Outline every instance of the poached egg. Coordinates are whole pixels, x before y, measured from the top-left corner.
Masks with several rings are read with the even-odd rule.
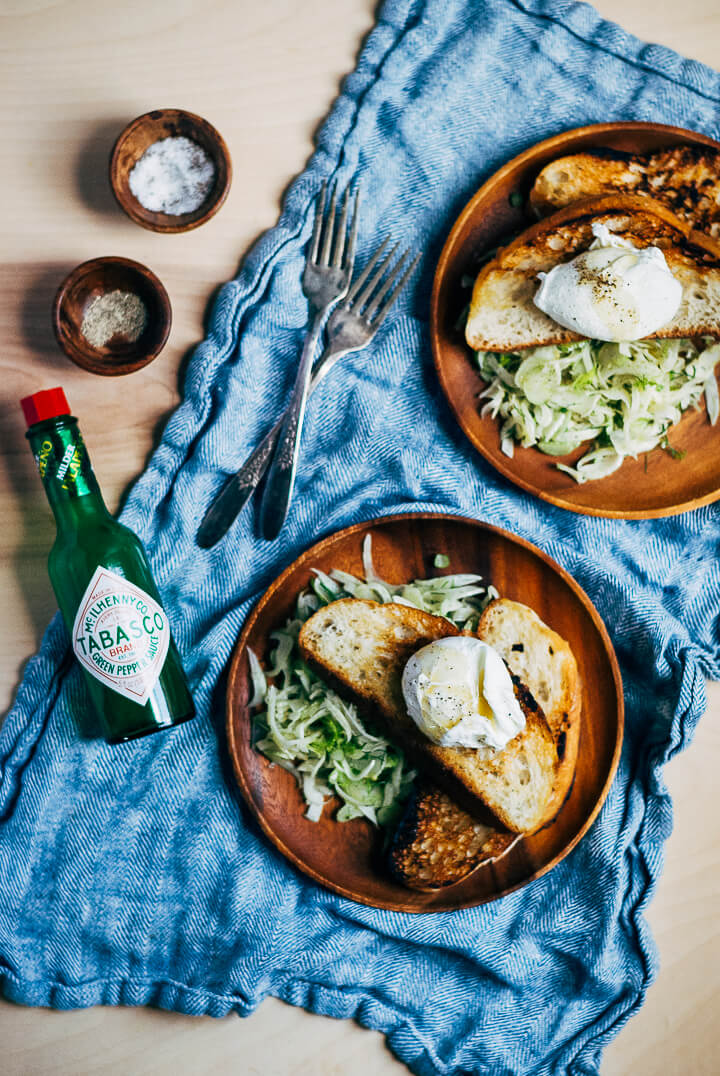
[[[437,745],[448,747],[489,748],[501,750],[525,727],[525,716],[515,696],[510,674],[500,654],[491,646],[477,638],[466,636],[454,636],[437,640],[423,647],[410,658],[403,671],[402,689],[409,714],[422,733]]]
[[[601,221],[592,224],[594,239],[589,249],[567,262],[557,265],[547,273],[538,273],[541,284],[534,297],[535,305],[556,322],[586,338],[612,342],[635,341],[651,335],[672,319],[682,300],[682,285],[672,274],[660,249],[653,246],[639,249],[628,240],[613,234]]]

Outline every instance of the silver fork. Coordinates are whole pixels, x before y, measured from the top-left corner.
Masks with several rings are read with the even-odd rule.
[[[314,352],[325,317],[335,304],[347,294],[353,270],[358,222],[358,194],[356,189],[351,226],[347,235],[350,188],[346,188],[341,206],[336,215],[337,189],[333,190],[327,217],[325,211],[327,184],[323,184],[316,213],[310,249],[302,279],[303,290],[315,315],[311,329],[306,338],[289,403],[284,415],[261,504],[261,530],[266,539],[274,539],[281,529],[287,515],[295,480],[305,409],[309,392]]]
[[[363,312],[362,307],[380,284],[393,259],[397,246],[380,262],[390,240],[386,239],[376,251],[349,291],[343,304],[331,314],[327,327],[327,346],[313,367],[310,388],[312,393],[341,357],[368,346],[419,261],[419,254],[407,265],[408,251],[403,255],[389,273],[384,283]],[[197,534],[197,543],[203,548],[210,548],[224,536],[251,496],[268,467],[284,419],[282,415],[236,474],[227,481],[208,509]]]

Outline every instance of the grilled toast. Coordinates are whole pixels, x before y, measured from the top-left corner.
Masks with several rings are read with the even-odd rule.
[[[580,732],[582,691],[578,667],[570,645],[526,605],[507,599],[498,599],[488,606],[478,624],[477,635],[500,653],[512,673],[522,681],[542,708],[555,741],[559,762],[553,793],[548,805],[543,824],[554,818],[569,793],[575,774]]]
[[[536,307],[533,300],[538,286],[537,273],[546,271],[588,249],[593,239],[591,225],[597,222],[641,248],[653,245],[663,250],[669,268],[683,286],[682,302],[674,318],[652,336],[667,338],[718,334],[720,319],[720,243],[691,228],[663,206],[647,197],[613,194],[576,203],[532,225],[481,269],[474,286],[466,328],[466,342],[475,350],[502,351],[567,343],[581,339],[579,335],[561,326]]]
[[[421,890],[432,890],[455,884],[483,864],[499,858],[519,839],[518,835],[480,821],[458,806],[451,797],[426,780],[419,779],[406,806],[387,853],[387,862],[391,874],[406,887]]]
[[[576,662],[569,644],[550,628],[527,605],[500,598],[488,606],[479,623],[477,634],[502,654],[512,673],[522,681],[542,706],[555,740],[559,761],[553,792],[546,811],[545,823],[554,817],[569,793],[574,777],[579,741],[581,705],[581,686]],[[514,835],[480,824],[443,792],[425,782],[418,785],[407,805],[388,852],[388,862],[392,874],[405,885],[418,889],[434,889],[456,883],[483,864],[499,857],[514,843]]]
[[[580,153],[553,160],[539,173],[530,195],[530,204],[540,217],[581,200],[613,192],[651,196],[693,227],[720,239],[720,151],[705,146],[680,146],[657,151],[645,156]]]
[[[489,810],[501,827],[516,833],[531,832],[542,825],[553,793],[558,769],[558,757],[555,742],[543,712],[522,683],[514,677],[514,691],[526,718],[525,728],[501,751],[442,747],[434,744],[420,732],[406,711],[401,685],[402,672],[410,656],[432,640],[460,633],[448,620],[400,604],[344,599],[321,608],[306,621],[300,632],[299,643],[302,656],[380,722],[388,736],[400,745],[426,774],[464,808],[482,820]]]

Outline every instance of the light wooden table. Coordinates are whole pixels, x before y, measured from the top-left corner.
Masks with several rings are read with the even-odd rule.
[[[305,0],[299,17],[297,0],[104,0],[0,0],[0,99],[4,104],[0,153],[3,166],[3,243],[0,270],[0,369],[2,377],[0,503],[4,523],[0,537],[3,643],[0,649],[1,707],[10,702],[26,658],[34,651],[55,605],[44,566],[54,530],[24,437],[17,399],[33,390],[62,382],[82,425],[102,486],[111,506],[142,467],[158,429],[177,401],[177,372],[184,354],[201,337],[204,311],[215,284],[233,276],[242,252],[276,219],[281,193],[311,152],[313,130],[325,115],[373,20],[374,0]],[[144,1010],[100,1009],[70,1013],[23,1009],[0,1002],[1,1069],[7,1076],[105,1074],[256,1073],[265,1076],[365,1076],[407,1072],[385,1049],[379,1035],[267,1000],[251,1019],[214,1021]],[[719,820],[715,792],[720,761],[720,687],[712,686],[708,712],[691,750],[668,766],[667,777],[676,802],[676,829],[668,843],[665,873],[649,915],[661,952],[662,970],[644,1008],[606,1053],[605,1075],[699,1076],[720,1071],[718,896],[720,892]],[[208,117],[226,136],[235,162],[235,181],[227,205],[212,223],[185,236],[161,237],[135,227],[115,207],[105,181],[106,156],[114,136],[132,116],[163,104],[184,107]],[[59,279],[76,262],[104,253],[132,256],[150,265],[168,286],[175,316],[170,343],[159,360],[133,377],[130,400],[120,383],[79,372],[60,356],[51,337],[48,306]],[[720,9],[714,0],[685,0],[667,13],[655,0],[600,0],[601,11],[644,38],[661,42],[713,65],[720,53]]]

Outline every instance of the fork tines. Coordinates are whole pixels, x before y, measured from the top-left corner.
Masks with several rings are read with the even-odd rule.
[[[391,267],[400,243],[395,244],[383,259],[390,238],[386,238],[372,256],[363,270],[351,286],[343,304],[375,329],[382,323],[403,287],[421,259],[419,254],[411,258],[411,250],[404,251],[391,269]],[[386,273],[385,281],[381,283]]]
[[[338,210],[337,185],[333,184],[327,216],[325,212],[329,185],[325,180],[318,197],[311,243],[310,263],[318,266],[340,268],[344,265],[353,266],[357,235],[358,219],[359,187],[352,191],[350,187],[346,187]],[[352,209],[349,234],[347,228],[351,196],[352,198]]]

